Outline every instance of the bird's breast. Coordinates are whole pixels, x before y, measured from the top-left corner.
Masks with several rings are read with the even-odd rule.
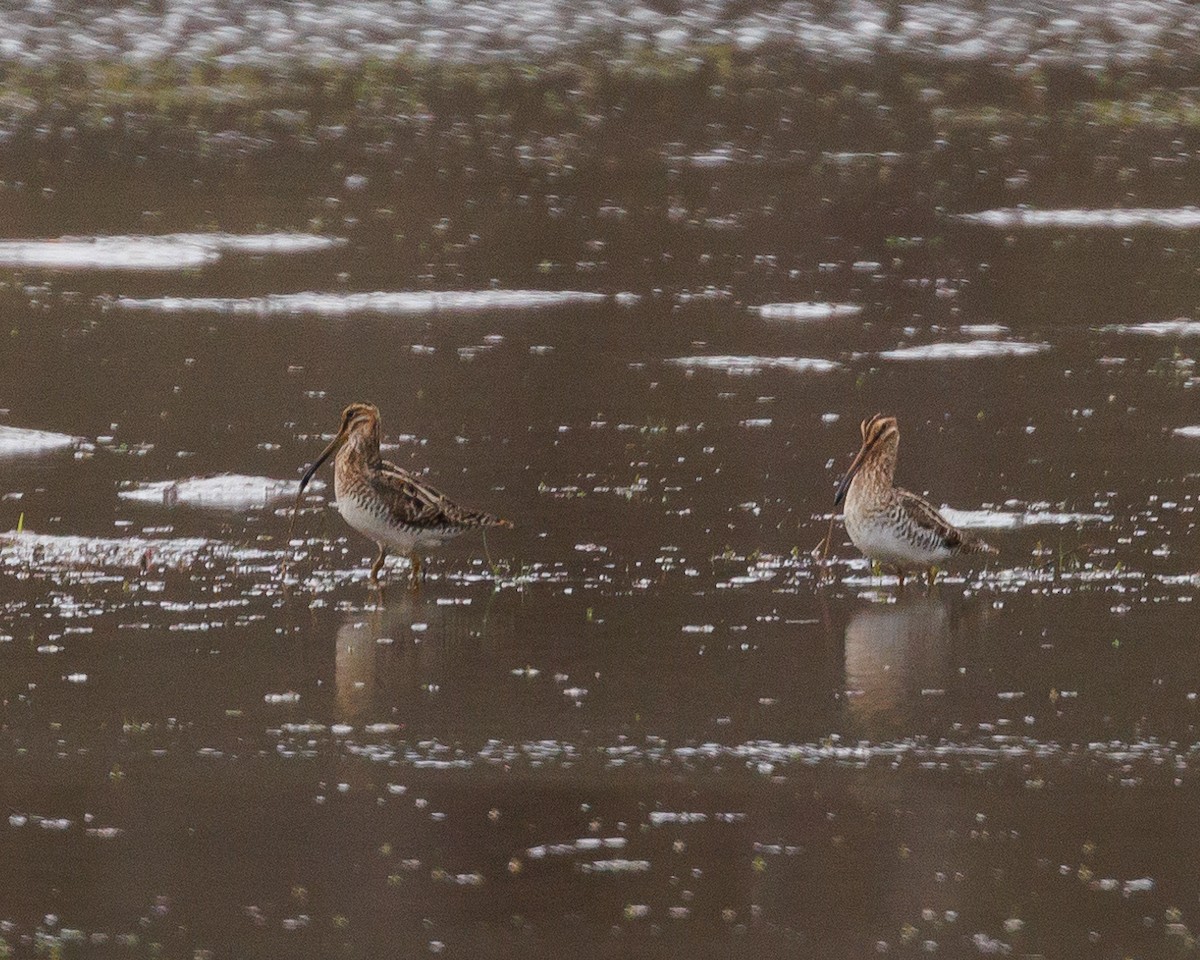
[[[932,536],[893,511],[880,510],[875,512],[862,512],[853,516],[847,511],[846,528],[854,545],[867,557],[880,563],[912,567],[926,566],[947,559],[953,553]]]

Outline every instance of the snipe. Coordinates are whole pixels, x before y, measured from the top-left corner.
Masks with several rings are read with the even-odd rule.
[[[858,549],[874,563],[895,567],[902,587],[908,571],[925,570],[932,586],[938,565],[959,554],[995,554],[999,551],[979,538],[952,525],[924,498],[893,485],[899,442],[899,428],[895,418],[877,415],[861,423],[862,446],[836,490],[835,504],[845,503],[845,525],[851,540]]]
[[[462,508],[409,472],[380,456],[380,413],[374,405],[355,402],[344,409],[338,434],[303,475],[296,501],[298,506],[304,491],[319,467],[335,453],[335,493],[339,511],[349,525],[375,542],[380,550],[369,575],[376,584],[389,550],[409,556],[411,584],[417,585],[421,565],[419,551],[438,546],[470,529],[513,526],[510,522],[488,513]]]

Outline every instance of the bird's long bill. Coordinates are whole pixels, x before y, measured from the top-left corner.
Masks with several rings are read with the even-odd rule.
[[[341,430],[335,437],[304,474],[301,480],[298,493],[302,494],[312,479],[316,472],[328,458],[336,452],[345,441],[349,431]]]
[[[869,446],[864,443],[842,479],[839,483],[835,493],[835,505],[841,505],[847,494],[854,477],[862,466]]]
[[[302,477],[293,507],[288,536],[289,542],[296,515],[306,488],[311,481],[316,472],[327,459],[337,451],[347,438],[348,431],[341,430],[308,469]]]

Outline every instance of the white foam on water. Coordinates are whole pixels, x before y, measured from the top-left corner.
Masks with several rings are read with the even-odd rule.
[[[1173,429],[1172,433],[1177,436],[1188,438],[1200,438],[1200,425],[1188,425],[1190,426],[1178,427]]]
[[[956,526],[967,529],[986,529],[1009,530],[1033,526],[1071,526],[1083,523],[1111,523],[1115,518],[1111,515],[1092,513],[1059,512],[1044,510],[1018,512],[991,510],[959,510],[945,506],[939,510],[948,522]]]
[[[440,760],[454,748],[435,740],[381,739],[370,753],[334,738],[348,752],[423,769],[455,770],[478,765],[503,766],[523,759],[544,763],[578,764],[584,756],[599,756],[610,766],[645,766],[658,772],[677,762],[692,768],[701,763],[727,764],[732,762],[785,776],[789,766],[806,769],[818,765],[858,768],[878,764],[880,769],[895,770],[898,759],[907,758],[917,762],[954,763],[964,770],[991,771],[998,764],[1011,764],[1018,770],[1033,761],[1091,769],[1098,763],[1150,770],[1191,768],[1200,753],[1200,743],[1148,740],[1077,742],[981,732],[958,741],[910,737],[882,741],[827,739],[817,742],[778,742],[758,739],[740,743],[703,742],[677,746],[655,736],[640,743],[625,741],[611,746],[589,747],[560,740],[506,742],[493,739],[471,756],[452,761]],[[683,811],[651,811],[647,816],[651,826],[673,826],[710,821],[713,814]],[[577,854],[582,848],[575,843],[537,845],[525,851],[532,858]],[[282,728],[272,732],[282,744],[298,739],[308,746],[317,738],[311,733],[293,734]],[[724,821],[735,815],[716,813],[715,819]]]
[[[894,152],[840,151],[822,151],[821,156],[822,161],[844,167],[848,166],[881,164],[886,165],[894,165],[904,159],[905,154]]]
[[[215,250],[221,253],[234,252],[249,255],[296,255],[323,252],[345,246],[348,242],[347,238],[301,233],[278,232],[261,234],[197,233],[183,233],[167,235],[173,241],[189,243]]]
[[[1021,208],[1002,208],[973,213],[955,215],[955,219],[999,229],[1027,228],[1119,230],[1141,228],[1154,228],[1174,230],[1200,230],[1200,208],[1188,206],[1179,208],[1081,209],[1038,210]]]
[[[580,870],[584,873],[625,873],[648,872],[651,868],[650,861],[637,859],[613,858],[594,861],[580,864]]]
[[[1001,324],[969,324],[960,326],[959,332],[967,336],[982,338],[1004,336],[1011,332],[1010,328]]]
[[[672,155],[667,160],[676,165],[685,164],[698,168],[719,168],[736,162],[736,155],[733,149],[728,147],[720,147],[709,151],[687,155]]]
[[[118,567],[140,567],[145,557],[152,554],[158,561],[173,562],[191,561],[215,544],[203,538],[150,539],[137,537],[115,538],[101,538],[65,535],[50,535],[11,531],[0,535],[0,562],[24,562],[47,566],[100,565]]]
[[[156,236],[100,236],[0,241],[0,267],[63,270],[116,270],[146,272],[167,272],[197,268],[218,261],[225,252],[249,255],[294,255],[329,250],[346,243],[343,238],[284,233],[241,235],[221,233],[181,233]]]
[[[816,358],[725,355],[667,358],[664,362],[694,370],[706,370],[721,371],[731,375],[752,375],[768,370],[784,370],[803,373],[825,373],[842,369],[842,365],[834,361]]]
[[[227,510],[261,509],[276,503],[289,501],[294,498],[299,489],[299,482],[295,480],[282,480],[265,477],[234,474],[223,474],[155,482],[140,482],[118,492],[120,498],[147,504],[167,507],[184,506],[200,509]],[[325,483],[314,479],[308,489],[324,489]]]
[[[0,241],[0,267],[60,270],[124,270],[153,272],[192,269],[214,262],[220,258],[219,251],[205,246],[163,238],[137,237],[95,237],[18,241]]]
[[[446,313],[466,314],[505,310],[527,310],[596,304],[609,300],[606,294],[578,291],[483,290],[479,291],[436,291],[337,293],[309,292],[245,298],[211,298],[165,297],[144,299],[120,298],[114,304],[121,309],[165,313],[210,313],[260,317],[283,316],[307,316],[340,317],[358,315],[401,316]]]
[[[1099,328],[1100,332],[1163,337],[1189,337],[1200,336],[1200,321],[1194,321],[1183,318],[1170,321],[1149,322],[1138,324],[1119,324],[1109,325]]]
[[[0,460],[40,456],[90,446],[86,441],[79,437],[39,430],[0,425]]]
[[[268,551],[237,547],[204,538],[150,538],[134,536],[115,538],[39,534],[27,531],[0,533],[0,566],[33,565],[42,568],[106,567],[111,568],[140,568],[147,564],[154,567],[191,563],[203,555],[242,561],[269,559],[277,555]]]
[[[849,318],[860,315],[863,308],[855,304],[823,303],[817,302],[799,302],[795,303],[772,303],[750,308],[766,320],[814,321]]]
[[[939,360],[962,360],[1030,356],[1050,350],[1050,344],[1013,341],[989,340],[985,339],[959,343],[939,343],[899,348],[882,352],[878,355],[884,359],[902,361]]]

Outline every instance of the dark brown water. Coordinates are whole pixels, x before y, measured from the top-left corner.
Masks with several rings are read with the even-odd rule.
[[[297,255],[212,252],[202,265],[157,272],[7,269],[1,294],[0,423],[80,437],[71,448],[32,457],[23,435],[0,464],[0,528],[13,529],[0,551],[0,937],[15,956],[324,957],[1132,956],[1178,956],[1192,949],[1200,893],[1197,708],[1197,443],[1174,429],[1198,424],[1192,328],[1127,329],[1195,313],[1197,246],[1193,231],[986,228],[947,216],[1030,200],[1044,207],[1176,207],[1195,196],[1197,143],[1177,131],[1113,134],[905,128],[892,137],[785,126],[684,126],[656,139],[618,119],[582,140],[431,118],[399,122],[388,141],[338,132],[298,150],[255,148],[200,158],[140,134],[16,136],[5,148],[0,210],[8,237],[296,230],[349,239],[345,246]],[[181,485],[131,500],[135,486],[228,472],[294,482],[354,399],[378,403],[394,459],[464,502],[512,517],[515,530],[461,540],[432,556],[421,592],[407,592],[400,560],[382,598],[365,584],[373,548],[316,497],[287,545],[287,496],[263,508],[264,480],[198,507]],[[834,482],[857,446],[859,419],[880,410],[900,418],[902,483],[960,511],[1003,550],[988,566],[956,565],[932,592],[875,577],[841,535],[824,581],[808,555],[827,529]],[[560,303],[348,301],[354,292],[502,290],[599,292]],[[751,307],[808,301],[859,305],[860,314],[775,321]],[[247,300],[310,291],[344,299]],[[973,344],[964,354],[915,351],[937,344]]]

